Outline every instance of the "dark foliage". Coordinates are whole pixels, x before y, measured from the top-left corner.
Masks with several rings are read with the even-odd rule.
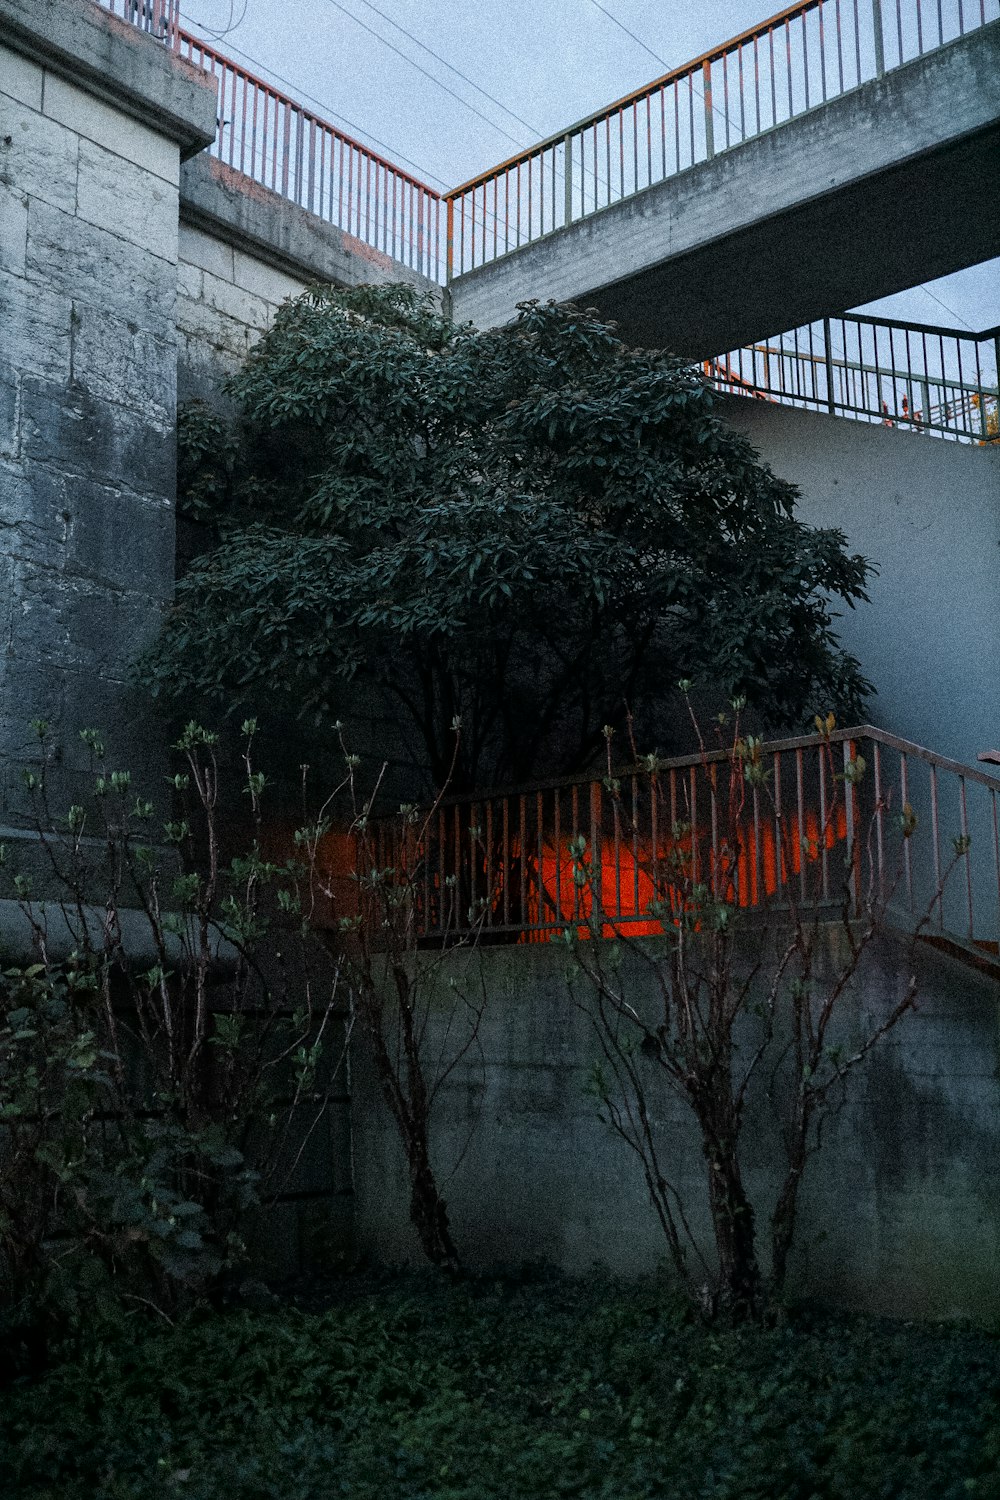
[[[624,1288],[591,1277],[585,1285],[563,1282],[446,1284],[417,1279],[366,1285],[325,1311],[232,1312],[93,1347],[37,1383],[8,1389],[0,1418],[0,1474],[9,1500],[335,1500],[549,1500],[560,1495],[602,1500],[979,1500],[1000,1495],[1000,1345],[987,1335],[858,1321],[808,1320],[773,1330],[706,1331],[684,1315],[663,1286],[652,1281]]]
[[[438,787],[449,766],[454,718],[465,726],[453,787],[519,780],[539,771],[574,769],[593,759],[603,724],[621,722],[627,703],[648,705],[649,722],[636,726],[644,743],[663,745],[668,694],[679,676],[709,682],[727,696],[741,692],[771,726],[799,723],[820,706],[853,718],[870,687],[835,640],[831,600],[862,600],[870,567],[847,552],[842,532],[808,527],[795,515],[795,491],[760,462],[752,447],[715,414],[714,397],[698,373],[664,352],[629,350],[594,314],[526,302],[513,326],[485,332],[453,327],[407,287],[362,288],[347,292],[321,288],[284,307],[229,389],[242,411],[247,447],[241,472],[224,429],[199,408],[182,427],[182,503],[201,520],[215,519],[218,541],[190,569],[148,675],[157,689],[281,705],[319,724],[340,716],[347,681],[382,684]]]

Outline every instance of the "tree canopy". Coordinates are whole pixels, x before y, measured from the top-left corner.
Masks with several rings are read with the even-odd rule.
[[[183,500],[213,522],[214,542],[187,571],[148,673],[155,686],[173,692],[282,703],[318,723],[341,716],[346,682],[381,684],[440,782],[453,752],[453,720],[463,723],[458,785],[481,786],[582,767],[601,743],[601,727],[639,709],[645,748],[663,744],[662,714],[679,677],[745,696],[769,727],[798,725],[820,708],[854,716],[871,686],[835,638],[833,602],[864,599],[870,564],[848,553],[840,530],[811,528],[795,515],[796,494],[719,415],[715,397],[699,373],[666,352],[630,349],[593,312],[527,302],[509,327],[482,332],[452,325],[411,288],[314,289],[283,307],[228,389],[241,414],[244,454],[237,464],[229,440],[207,439],[204,413],[182,444]]]

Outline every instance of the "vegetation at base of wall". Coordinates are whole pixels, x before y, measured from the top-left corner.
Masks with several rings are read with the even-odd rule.
[[[405,807],[375,829],[355,779],[358,760],[335,734],[343,773],[314,816],[296,830],[267,828],[263,805],[268,781],[252,759],[257,721],[247,720],[239,769],[220,764],[217,735],[191,722],[173,748],[179,764],[162,807],[136,795],[130,772],[111,769],[98,731],[81,731],[93,765],[87,802],[57,809],[49,785],[64,755],[42,721],[35,722],[39,753],[24,777],[34,816],[35,841],[17,846],[39,857],[41,876],[17,868],[17,856],[0,844],[0,896],[20,913],[21,937],[36,962],[0,966],[0,1367],[42,1368],[60,1337],[121,1323],[128,1306],[145,1305],[166,1316],[222,1295],[247,1272],[247,1228],[317,1163],[329,1175],[319,1132],[345,1079],[348,1048],[356,1020],[370,1048],[384,1102],[398,1129],[411,1180],[410,1217],[429,1260],[454,1272],[460,1267],[430,1141],[430,1123],[439,1089],[476,1041],[486,995],[469,996],[452,981],[452,1004],[465,1015],[460,1039],[429,1057],[423,1041],[435,973],[476,938],[475,919],[456,936],[456,901],[440,930],[449,940],[429,966],[414,964],[424,823],[437,814]],[[311,798],[306,767],[302,768],[303,813]],[[266,857],[277,836],[283,857]]]
[[[456,1285],[414,1277],[340,1286],[335,1304],[321,1310],[230,1311],[90,1346],[39,1381],[8,1387],[0,1414],[0,1464],[5,1500],[301,1500],[646,1500],[994,1500],[1000,1492],[1000,1342],[981,1333],[804,1317],[774,1330],[707,1331],[684,1313],[661,1281],[616,1285],[595,1276],[576,1283],[540,1276],[519,1282],[483,1280]]]
[[[21,937],[36,961],[3,968],[0,985],[0,1350],[16,1364],[38,1367],[64,1333],[121,1321],[128,1306],[145,1305],[166,1314],[221,1293],[230,1277],[244,1274],[247,1225],[266,1198],[280,1193],[301,1169],[310,1140],[327,1115],[345,1057],[350,1025],[338,964],[309,927],[311,873],[304,859],[268,860],[261,845],[264,779],[250,759],[255,727],[249,720],[234,794],[246,802],[251,834],[238,852],[223,856],[216,736],[191,723],[175,748],[181,765],[160,808],[136,794],[130,773],[108,766],[100,733],[81,732],[93,760],[88,800],[65,809],[53,807],[49,781],[62,756],[43,723],[36,724],[39,756],[24,776],[35,815],[35,842],[20,841],[15,854],[41,856],[35,874],[16,868],[16,855],[0,847],[0,892],[21,915]]]
[[[838,745],[843,771],[833,753],[834,714],[815,720],[824,816],[809,839],[802,818],[782,819],[779,774],[759,739],[742,731],[743,700],[736,698],[706,736],[692,713],[702,755],[701,782],[664,778],[655,754],[640,762],[654,824],[672,831],[643,870],[653,894],[645,910],[659,922],[666,943],[651,950],[604,910],[602,867],[582,834],[569,844],[583,920],[561,934],[573,962],[567,974],[571,995],[590,1021],[596,1044],[590,1086],[604,1121],[641,1172],[679,1283],[707,1319],[769,1321],[783,1300],[803,1180],[863,1063],[916,1007],[916,943],[938,909],[946,884],[970,849],[969,835],[959,835],[927,905],[917,917],[893,983],[888,981],[877,1011],[844,1030],[841,1013],[874,944],[887,931],[887,908],[900,882],[917,817],[908,802],[889,820],[889,795],[877,787],[866,820],[859,799],[867,765],[854,744]],[[776,1134],[777,1199],[772,1203],[753,1192],[745,1126],[752,1103],[763,1100]],[[656,1127],[677,1099],[696,1125],[705,1167],[704,1189],[695,1191]],[[614,802],[616,836],[639,845],[637,776],[633,775],[631,805],[611,767],[612,728],[608,725],[606,795]],[[761,825],[774,830],[771,887],[761,868]],[[711,1222],[715,1253],[707,1257],[691,1224]],[[842,822],[844,841],[839,861],[831,855]],[[698,796],[712,811],[696,826]]]
[[[848,551],[842,531],[809,527],[795,514],[796,495],[716,413],[715,397],[701,376],[666,352],[628,349],[592,312],[527,302],[509,327],[484,332],[451,325],[410,288],[316,289],[285,305],[228,388],[241,413],[244,452],[240,462],[223,423],[202,405],[186,410],[180,424],[180,508],[217,530],[179,584],[176,607],[145,673],[154,689],[190,702],[192,692],[229,704],[275,705],[308,722],[339,718],[349,682],[377,687],[394,705],[401,729],[440,788],[452,757],[451,722],[458,715],[466,728],[452,789],[482,787],[585,766],[600,749],[600,725],[621,722],[630,702],[649,710],[643,741],[663,745],[669,729],[671,684],[681,675],[715,683],[725,695],[742,691],[770,726],[800,724],[822,704],[855,718],[871,686],[835,637],[836,601],[863,601],[872,566]]]

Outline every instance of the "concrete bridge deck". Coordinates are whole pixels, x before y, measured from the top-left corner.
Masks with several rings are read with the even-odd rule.
[[[617,320],[630,343],[668,347],[698,359],[1000,256],[1000,204],[991,181],[1000,146],[1000,21],[992,23],[613,205],[453,279],[450,287],[454,317],[484,327],[504,323],[524,296],[584,303]]]

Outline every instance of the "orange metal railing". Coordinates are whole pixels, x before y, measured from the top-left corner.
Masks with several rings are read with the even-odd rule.
[[[995,951],[1000,930],[1000,780],[868,725],[768,743],[758,751],[763,778],[752,784],[727,750],[663,760],[602,777],[554,781],[510,791],[482,792],[442,801],[429,818],[384,818],[377,826],[376,865],[408,886],[417,930],[423,940],[442,940],[474,929],[501,941],[545,941],[571,927],[653,934],[679,915],[684,889],[698,883],[735,907],[754,909],[795,900],[856,907],[866,890],[877,889],[904,923],[930,913],[929,930]],[[968,851],[956,861],[953,840],[968,841]],[[577,875],[583,863],[591,873],[583,884]],[[956,866],[938,898],[949,864]]]

